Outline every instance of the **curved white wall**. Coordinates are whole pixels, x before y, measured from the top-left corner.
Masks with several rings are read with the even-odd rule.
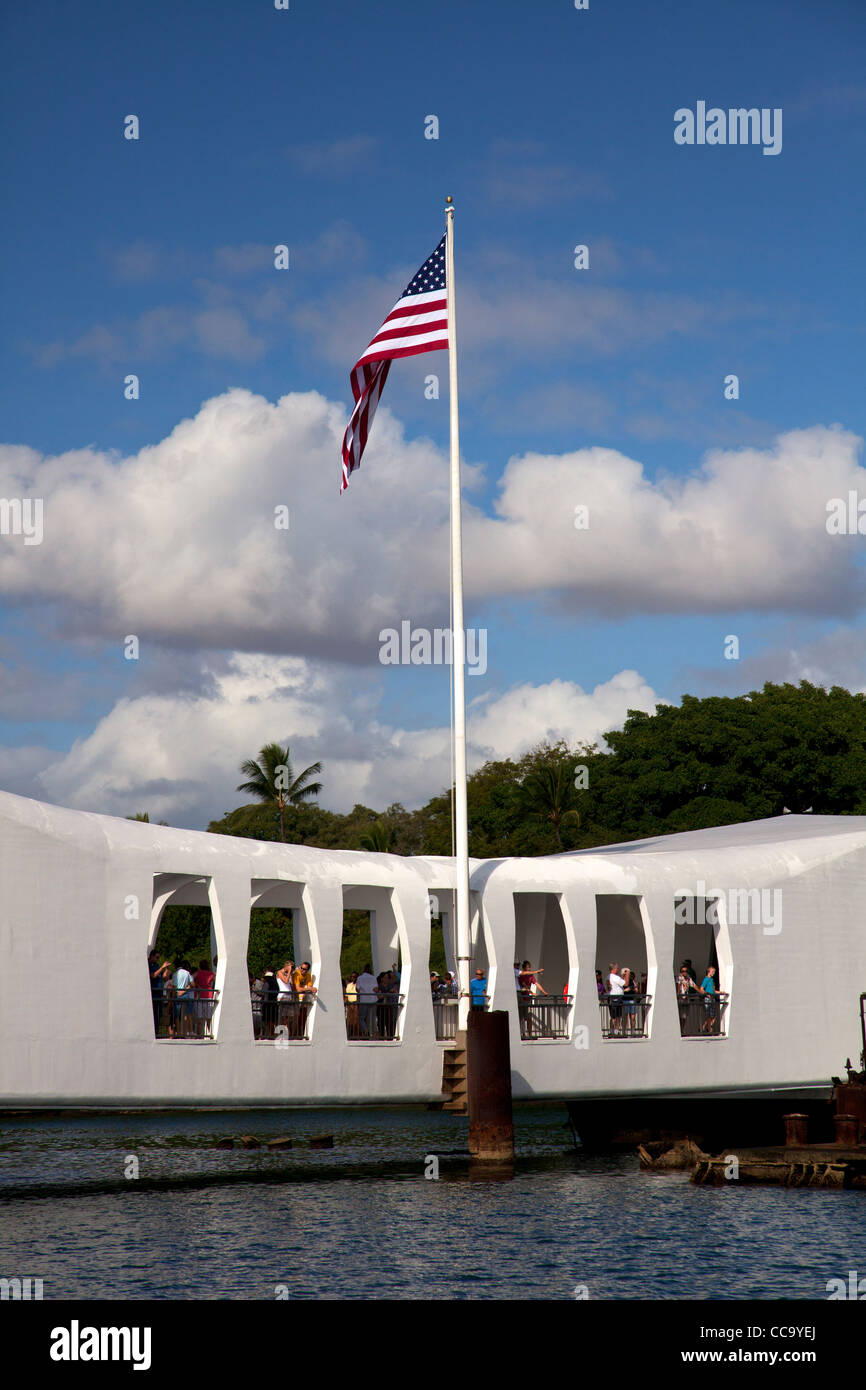
[[[455,883],[450,860],[310,849],[185,831],[75,812],[0,793],[0,1103],[3,1107],[310,1104],[430,1101],[440,1097],[443,1044],[436,1044],[428,981],[430,891],[451,894]],[[860,1055],[857,997],[866,986],[866,942],[861,911],[866,885],[866,818],[791,817],[543,859],[474,862],[471,889],[491,959],[492,1007],[510,1012],[514,1096],[558,1097],[827,1090],[830,1075]],[[155,1041],[145,961],[154,930],[154,887],[204,878],[218,937],[220,1001],[215,1042]],[[735,977],[727,1038],[682,1038],[672,980],[675,896],[703,882],[732,902],[738,889],[781,891],[781,929],[723,918]],[[250,904],[278,901],[303,908],[319,989],[311,1040],[276,1047],[254,1041],[246,967]],[[562,960],[575,993],[571,1040],[521,1042],[512,969],[516,943],[515,894],[554,894],[561,906]],[[375,909],[389,944],[398,932],[403,956],[401,1035],[397,1043],[354,1042],[346,1038],[339,967],[344,901]],[[638,898],[646,933],[652,1025],[648,1040],[602,1040],[595,982],[597,897],[610,893]]]

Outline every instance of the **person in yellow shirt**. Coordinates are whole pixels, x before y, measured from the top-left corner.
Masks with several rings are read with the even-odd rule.
[[[348,1038],[355,1039],[359,1037],[358,1020],[358,991],[356,982],[358,977],[358,972],[351,972],[344,986],[345,1015]]]
[[[292,983],[297,1002],[296,1037],[302,1039],[306,1037],[306,1022],[312,996],[316,993],[314,978],[310,972],[310,963],[305,961],[295,968],[292,974]]]

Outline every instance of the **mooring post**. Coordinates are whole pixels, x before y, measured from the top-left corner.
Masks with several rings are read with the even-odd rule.
[[[857,1114],[836,1114],[834,1118],[835,1130],[835,1141],[837,1145],[852,1149],[857,1147],[859,1122]]]
[[[509,1017],[506,1011],[487,1012],[480,1009],[472,1009],[467,1020],[467,1066],[470,1155],[486,1161],[512,1161],[514,1156],[509,1029]]]
[[[808,1142],[808,1115],[801,1113],[794,1113],[783,1116],[786,1134],[786,1146],[792,1146],[805,1147]]]

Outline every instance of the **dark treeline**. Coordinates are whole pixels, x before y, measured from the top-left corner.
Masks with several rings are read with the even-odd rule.
[[[622,730],[604,735],[605,748],[544,743],[520,758],[487,762],[470,777],[468,787],[469,847],[472,857],[534,856],[644,837],[810,810],[817,814],[866,814],[866,697],[836,686],[829,690],[805,683],[766,686],[739,697],[684,697],[680,706],[658,705],[653,715],[631,710]],[[283,808],[283,829],[286,842],[332,848],[389,850],[398,854],[451,854],[451,796],[445,791],[414,812],[397,803],[380,812],[358,804],[344,816],[310,803]],[[243,806],[209,825],[212,832],[269,840],[280,838],[280,819],[272,803]],[[327,753],[323,771],[327,790]]]

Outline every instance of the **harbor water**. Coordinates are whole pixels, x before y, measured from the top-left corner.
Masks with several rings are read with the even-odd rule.
[[[862,1193],[796,1189],[691,1186],[685,1173],[641,1174],[636,1155],[590,1156],[575,1148],[562,1106],[515,1108],[517,1153],[513,1174],[469,1167],[466,1119],[421,1109],[360,1109],[2,1118],[0,1129],[0,1272],[44,1280],[44,1299],[575,1299],[825,1299],[827,1282],[866,1267]],[[255,1135],[261,1149],[216,1148],[221,1138]],[[267,1149],[266,1141],[280,1136],[293,1139],[291,1150]],[[333,1148],[309,1148],[311,1136],[333,1135]]]

